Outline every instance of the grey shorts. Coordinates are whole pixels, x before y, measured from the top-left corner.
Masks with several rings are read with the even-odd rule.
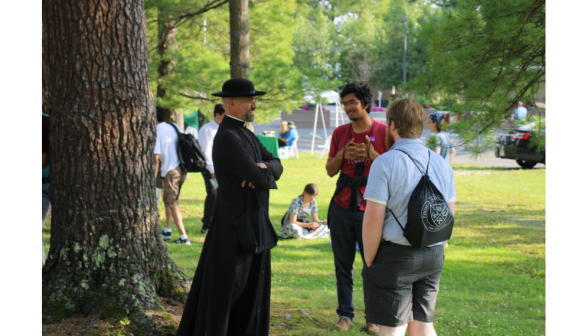
[[[415,320],[426,322],[433,322],[436,299],[439,289],[440,277],[444,262],[444,250],[443,245],[421,248],[400,245],[387,242],[382,242],[380,246],[373,264],[368,268],[364,267],[362,272],[367,320],[373,323],[390,327],[397,327],[405,325]]]

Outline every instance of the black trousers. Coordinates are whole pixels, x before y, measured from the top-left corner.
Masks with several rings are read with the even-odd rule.
[[[354,308],[352,300],[353,294],[353,269],[356,253],[356,249],[355,245],[358,241],[361,255],[363,260],[362,222],[363,224],[364,211],[355,211],[348,209],[342,207],[333,201],[329,209],[329,225],[330,229],[332,250],[333,250],[336,275],[338,304],[337,313],[340,316],[345,316],[351,319],[354,317]]]
[[[287,146],[285,142],[281,140],[278,139],[278,141],[279,147],[283,147]]]
[[[212,185],[210,181],[211,174],[207,172],[202,172],[202,174],[205,184],[207,196],[206,197],[204,207],[204,214],[202,220],[203,224],[202,229],[207,230],[210,228],[211,222],[212,217],[217,196],[217,191]]]

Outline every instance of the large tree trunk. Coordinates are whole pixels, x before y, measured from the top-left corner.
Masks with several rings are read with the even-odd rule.
[[[52,214],[50,250],[43,272],[43,319],[47,324],[80,312],[102,317],[129,316],[147,335],[160,334],[164,309],[157,295],[183,299],[188,279],[168,257],[166,245],[160,237],[160,223],[155,196],[153,153],[155,138],[155,112],[148,74],[147,43],[143,0],[95,1],[54,0],[43,2],[43,102],[50,112],[50,138]]]
[[[250,34],[248,22],[248,0],[229,0],[230,20],[230,66],[231,78],[247,78],[249,67],[249,38]]]
[[[157,52],[160,57],[160,62],[158,66],[157,90],[156,93],[157,98],[164,98],[168,94],[165,85],[166,78],[172,75],[170,69],[172,61],[170,56],[165,53],[170,49],[177,49],[177,44],[174,40],[174,38],[177,33],[177,27],[175,27],[175,21],[166,16],[164,11],[160,9],[158,15],[158,39]],[[166,113],[166,122],[171,123],[177,123],[182,132],[184,128],[183,121],[183,115],[181,111],[177,111],[172,108],[163,108]]]

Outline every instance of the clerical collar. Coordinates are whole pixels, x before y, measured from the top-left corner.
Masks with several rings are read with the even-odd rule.
[[[242,126],[245,127],[246,127],[246,125],[244,121],[233,116],[226,114],[226,117],[228,117],[240,122],[241,124],[242,122]]]

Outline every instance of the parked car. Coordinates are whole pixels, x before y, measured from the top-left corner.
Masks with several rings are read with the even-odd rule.
[[[537,152],[535,147],[530,146],[530,140],[534,135],[535,131],[533,123],[528,125],[516,126],[509,130],[500,134],[497,138],[495,146],[495,156],[504,159],[512,159],[516,161],[519,166],[525,169],[532,169],[537,163],[541,163],[545,164],[545,151]]]

